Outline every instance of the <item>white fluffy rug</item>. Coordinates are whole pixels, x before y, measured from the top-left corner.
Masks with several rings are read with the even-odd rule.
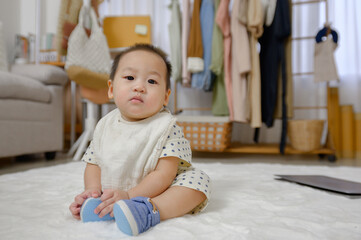
[[[326,175],[361,182],[361,168],[349,167],[302,166],[256,163],[218,162],[212,161],[208,163],[196,163],[195,165],[208,173],[213,181],[213,189],[212,198],[208,207],[203,213],[193,216],[189,215],[179,218],[165,221],[138,237],[138,239],[284,239],[361,239],[361,199],[351,199],[339,194],[331,193],[287,182],[274,180],[274,174],[313,174]],[[68,207],[75,195],[83,190],[82,175],[85,164],[80,162],[72,162],[66,164],[0,176],[0,239],[47,239],[66,240],[75,239],[79,240],[106,239],[121,239],[127,237],[118,230],[113,222],[82,223],[72,218],[69,212]]]

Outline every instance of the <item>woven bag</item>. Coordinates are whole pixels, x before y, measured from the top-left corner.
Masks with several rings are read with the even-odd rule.
[[[91,7],[89,11],[83,6],[80,11],[79,16],[79,21],[77,25],[70,35],[68,43],[68,50],[67,59],[65,65],[66,70],[72,66],[76,66],[81,67],[87,69],[96,73],[100,73],[109,74],[111,65],[111,59],[107,42],[106,38],[98,24],[97,18],[94,10]],[[88,37],[83,25],[84,25],[84,17],[90,14],[91,24],[91,33],[90,37]]]

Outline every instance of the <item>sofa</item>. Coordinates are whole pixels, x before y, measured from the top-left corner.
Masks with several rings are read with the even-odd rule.
[[[12,66],[10,71],[0,71],[0,157],[13,157],[21,155],[40,153],[44,152],[46,159],[54,159],[57,151],[63,151],[64,131],[63,89],[68,79],[67,75],[63,69],[55,66],[39,64],[20,64]]]

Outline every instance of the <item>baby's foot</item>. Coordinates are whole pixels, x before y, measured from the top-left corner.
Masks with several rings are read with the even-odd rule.
[[[141,197],[137,197],[129,200],[121,200],[114,204],[113,211],[116,223],[119,229],[123,232],[128,235],[134,236],[146,231],[160,222],[160,216],[158,211],[156,207],[149,198]]]
[[[113,220],[115,219],[108,214],[101,218],[96,214],[94,212],[95,209],[101,202],[100,198],[89,198],[85,200],[81,208],[80,213],[81,220],[84,222],[101,221],[106,221]]]

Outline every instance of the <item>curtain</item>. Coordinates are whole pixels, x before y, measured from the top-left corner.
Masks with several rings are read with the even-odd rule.
[[[361,9],[361,1],[357,0],[349,0],[345,1],[333,0],[329,0],[329,15],[332,26],[340,33],[340,41],[339,48],[336,53],[336,59],[337,65],[339,69],[339,74],[342,76],[350,75],[354,75],[358,76],[360,82],[361,70],[361,17],[360,13]]]
[[[330,7],[329,12],[330,20],[335,29],[340,33],[339,48],[335,53],[335,57],[341,80],[340,85],[340,100],[341,104],[352,104],[355,112],[361,113],[361,15],[359,14],[361,10],[361,1],[357,0],[349,0],[345,1],[333,0],[329,0]]]

